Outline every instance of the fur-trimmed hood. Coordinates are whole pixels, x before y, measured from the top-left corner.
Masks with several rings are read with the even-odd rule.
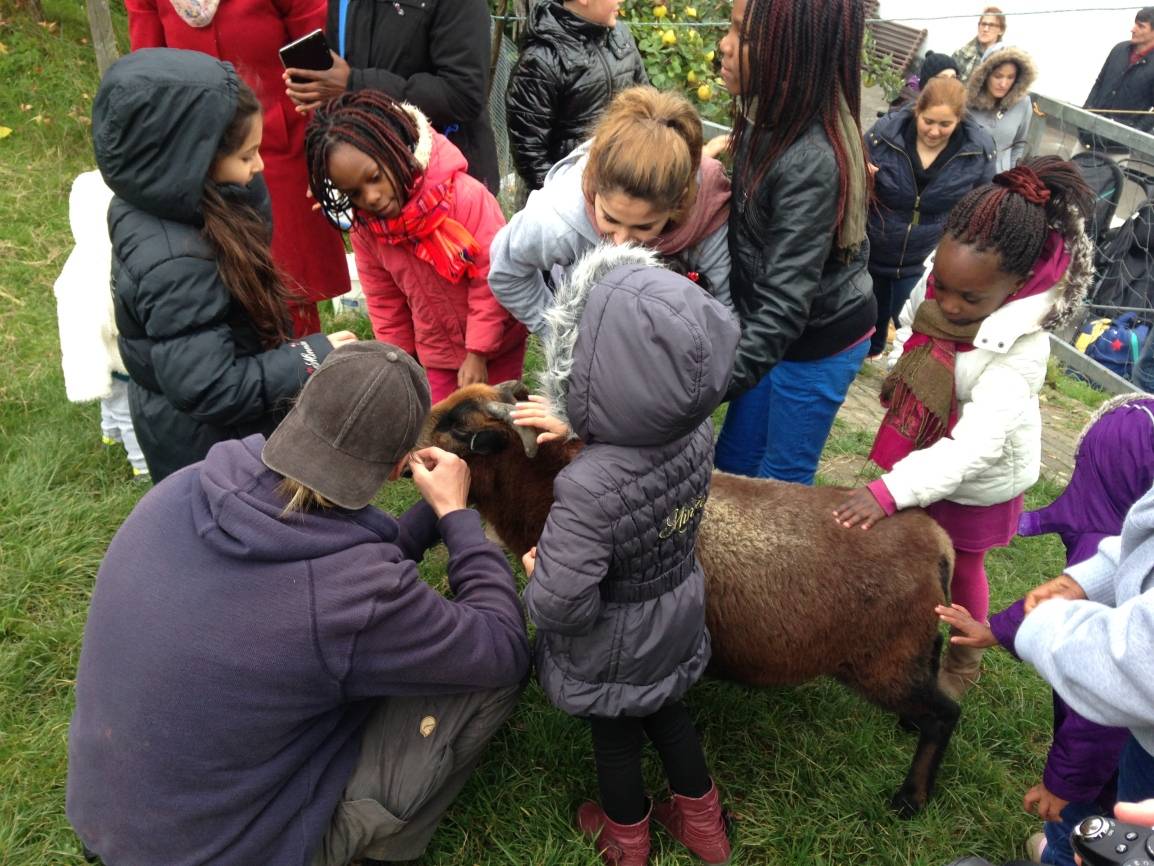
[[[678,440],[702,423],[723,400],[731,374],[740,328],[732,312],[688,280],[661,267],[654,252],[633,245],[616,246],[604,244],[593,249],[576,264],[569,279],[558,286],[555,305],[546,315],[549,327],[541,385],[559,417],[566,418],[574,433],[584,441],[650,447]]]
[[[1003,46],[998,47],[986,54],[967,82],[967,108],[982,111],[1007,110],[1027,95],[1037,76],[1037,68],[1030,55],[1020,48]],[[1000,101],[996,101],[986,90],[986,83],[995,68],[1007,62],[1015,63],[1019,75],[1010,90]]]

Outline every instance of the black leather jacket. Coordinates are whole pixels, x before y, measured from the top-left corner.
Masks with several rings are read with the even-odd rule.
[[[587,138],[596,119],[617,92],[631,86],[649,83],[640,54],[626,25],[621,21],[612,29],[591,23],[565,10],[558,0],[543,0],[533,7],[517,65],[512,72],[506,94],[506,117],[515,168],[531,189],[541,188],[549,168]]]
[[[756,188],[747,188],[740,171],[735,173],[729,225],[729,244],[732,262],[731,287],[735,308],[742,322],[742,335],[727,398],[731,399],[753,388],[780,360],[813,360],[831,356],[860,340],[875,323],[876,304],[867,270],[868,240],[846,260],[834,246],[833,228],[837,214],[838,172],[834,152],[821,126],[814,124],[776,161]],[[747,156],[739,151],[735,163],[740,166]]]

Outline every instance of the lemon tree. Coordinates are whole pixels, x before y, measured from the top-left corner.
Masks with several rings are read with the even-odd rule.
[[[682,91],[698,108],[704,118],[725,124],[729,123],[729,97],[716,71],[717,46],[725,30],[724,26],[700,26],[705,22],[727,22],[730,10],[729,3],[721,0],[695,0],[688,2],[672,0],[656,3],[649,0],[625,0],[618,15],[629,26],[643,57],[650,80],[658,89]]]

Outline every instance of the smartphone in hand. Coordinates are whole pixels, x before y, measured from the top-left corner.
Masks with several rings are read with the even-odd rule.
[[[282,63],[286,69],[291,68],[322,71],[333,67],[333,59],[323,30],[318,29],[280,48],[279,52]],[[293,78],[294,83],[302,83],[299,79]]]

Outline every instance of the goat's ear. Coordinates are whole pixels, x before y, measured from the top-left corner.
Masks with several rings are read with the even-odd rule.
[[[508,445],[508,437],[503,431],[491,429],[477,431],[470,439],[470,452],[481,455],[488,455],[500,452]]]
[[[508,403],[513,403],[525,401],[529,398],[529,392],[524,383],[519,380],[508,380],[494,386],[500,398],[501,402]]]
[[[483,410],[489,417],[507,424],[519,437],[527,457],[532,458],[536,456],[537,450],[537,429],[513,424],[511,416],[513,405],[509,403],[490,401],[483,405]]]

